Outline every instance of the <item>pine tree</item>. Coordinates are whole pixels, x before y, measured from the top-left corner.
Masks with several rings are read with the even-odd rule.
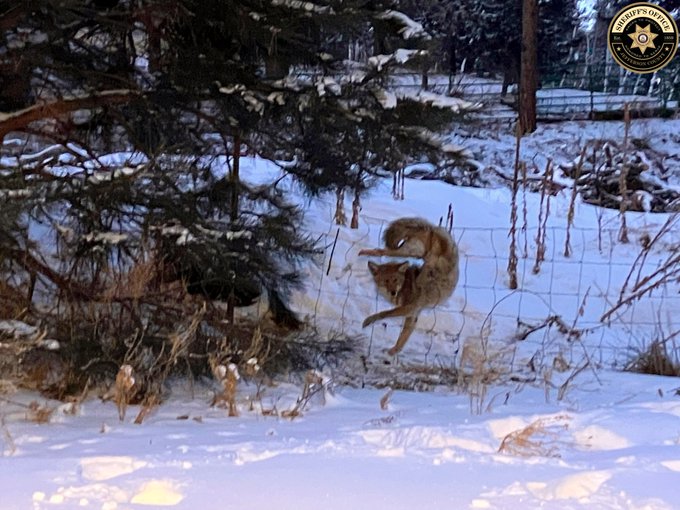
[[[112,296],[114,279],[151,257],[160,278],[180,277],[190,290],[235,303],[263,287],[283,292],[299,283],[298,262],[315,252],[315,245],[300,232],[301,212],[290,203],[280,180],[262,186],[261,176],[247,174],[243,155],[288,162],[282,170],[310,194],[345,187],[360,191],[371,182],[370,176],[388,173],[415,159],[458,158],[464,151],[446,146],[431,132],[465,109],[463,101],[432,106],[433,97],[409,98],[387,90],[389,68],[424,56],[420,43],[429,39],[421,27],[382,2],[274,0],[270,1],[152,0],[138,2],[96,1],[29,2],[0,6],[0,67],[18,69],[31,79],[14,88],[0,88],[0,139],[23,141],[9,172],[15,193],[3,192],[21,212],[22,223],[41,224],[59,239],[59,252],[21,239],[20,223],[1,224],[3,248],[14,244],[5,260],[16,269],[39,276],[44,291],[77,300],[101,301]],[[348,44],[357,39],[369,40],[382,53],[365,62],[346,62]],[[122,293],[115,299],[138,304],[140,295]]]

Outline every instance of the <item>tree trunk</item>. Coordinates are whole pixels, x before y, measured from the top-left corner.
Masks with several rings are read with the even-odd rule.
[[[335,221],[336,225],[340,225],[343,226],[347,224],[347,220],[344,208],[344,188],[339,186],[336,190],[336,202]]]
[[[239,188],[240,178],[239,174],[240,170],[240,157],[241,141],[240,136],[237,132],[233,139],[233,162],[230,174],[231,190],[230,217],[232,225],[237,221],[239,213]],[[232,285],[231,291],[227,301],[227,319],[230,324],[234,324],[235,308],[234,286]]]
[[[283,61],[283,57],[274,53],[273,55],[266,55],[264,59],[265,63],[265,72],[266,78],[271,79],[282,79],[288,74],[289,66]]]
[[[357,176],[354,192],[354,198],[352,204],[352,215],[350,223],[350,229],[358,229],[359,225],[360,201],[360,196],[362,180],[362,172],[363,171],[359,170]]]
[[[422,65],[421,72],[421,89],[425,91],[429,90],[429,70],[430,64],[429,59],[425,58]]]
[[[537,0],[523,0],[521,68],[519,103],[519,123],[518,128],[520,134],[530,133],[536,130],[536,92],[538,80],[537,61],[537,45],[538,11]]]
[[[230,219],[233,224],[238,218],[239,206],[240,160],[240,151],[241,141],[240,136],[238,133],[234,135],[233,142],[233,163],[230,175],[231,186],[232,184],[230,211]]]

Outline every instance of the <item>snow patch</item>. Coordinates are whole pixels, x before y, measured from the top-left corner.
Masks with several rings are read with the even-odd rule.
[[[516,416],[511,416],[501,419],[491,420],[487,422],[487,426],[494,437],[499,441],[506,437],[509,434],[518,430],[522,430],[531,423],[524,418]]]
[[[668,460],[666,461],[662,461],[661,464],[663,466],[671,471],[680,472],[680,460]]]
[[[134,472],[146,466],[148,462],[137,460],[133,457],[123,456],[102,456],[96,457],[83,458],[80,463],[82,477],[87,480],[96,481],[108,480],[116,477]]]
[[[401,448],[410,450],[433,449],[440,449],[454,447],[475,452],[491,453],[495,450],[488,445],[477,441],[452,435],[445,429],[438,427],[415,426],[406,428],[392,430],[386,429],[379,429],[359,431],[358,435],[368,444],[390,449]]]
[[[591,425],[583,429],[575,431],[573,435],[579,445],[583,448],[590,450],[614,450],[626,448],[631,446],[630,441],[612,431],[597,425]]]
[[[48,502],[52,504],[66,505],[69,509],[78,506],[87,506],[94,502],[100,503],[99,509],[108,510],[113,510],[119,508],[119,504],[124,504],[129,502],[130,496],[128,492],[116,486],[102,483],[96,483],[77,486],[59,487],[56,492],[49,496],[40,490],[33,493],[33,499],[34,503]],[[36,504],[36,508],[42,508],[42,505],[38,506]]]
[[[185,498],[180,490],[177,483],[171,480],[152,480],[143,484],[142,489],[131,498],[131,503],[135,504],[155,506],[174,506],[180,503]]]
[[[248,463],[257,462],[270,459],[279,455],[284,452],[278,451],[267,450],[259,452],[255,452],[248,449],[244,449],[237,452],[234,462],[235,465],[242,466]]]
[[[492,508],[491,504],[488,500],[484,499],[475,499],[470,503],[470,508],[477,509],[485,509]]]
[[[589,497],[598,492],[603,485],[611,478],[612,473],[605,470],[598,471],[585,471],[564,477],[554,481],[546,483],[542,482],[530,482],[525,485],[528,491],[536,497],[545,501],[554,500],[581,499]]]

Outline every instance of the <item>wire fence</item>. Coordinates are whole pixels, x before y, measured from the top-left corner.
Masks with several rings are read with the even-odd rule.
[[[632,73],[611,63],[605,63],[601,65],[573,63],[558,70],[547,70],[540,73],[540,85],[537,94],[537,116],[543,121],[621,118],[626,103],[635,116],[660,116],[669,115],[678,108],[680,97],[680,73],[675,69],[664,69],[648,76]],[[430,91],[459,97],[483,105],[483,109],[472,117],[481,119],[514,120],[517,114],[517,87],[516,78],[509,78],[504,86],[503,73],[456,73],[448,76],[435,74],[427,78],[427,87]],[[413,93],[423,89],[423,75],[414,73],[401,73],[396,75],[395,82]]]
[[[668,255],[664,250],[655,251],[633,269],[635,258],[641,247],[634,244],[623,244],[618,241],[618,228],[571,228],[571,256],[565,257],[566,226],[552,226],[547,229],[545,259],[535,273],[536,228],[528,228],[520,234],[519,288],[513,291],[508,286],[508,229],[457,225],[453,234],[460,248],[460,279],[454,294],[448,301],[422,313],[414,333],[404,351],[426,364],[457,365],[462,347],[471,342],[492,350],[519,349],[527,355],[513,357],[513,363],[526,363],[528,358],[549,360],[558,355],[571,358],[585,354],[591,362],[607,366],[622,366],[653,342],[673,337],[680,329],[680,286],[675,282],[660,286],[652,293],[620,309],[604,322],[601,318],[627,294],[623,287],[633,273],[633,281],[658,270]],[[380,353],[394,343],[402,327],[402,318],[387,319],[363,330],[361,324],[367,315],[393,306],[379,296],[366,266],[366,258],[357,256],[359,249],[376,246],[387,223],[383,219],[366,217],[363,231],[353,232],[343,228],[323,233],[328,245],[323,262],[310,277],[315,302],[310,304],[312,323],[318,328],[366,338],[366,356]],[[668,242],[675,246],[680,233],[672,230]],[[330,255],[337,232],[339,239],[333,260]]]

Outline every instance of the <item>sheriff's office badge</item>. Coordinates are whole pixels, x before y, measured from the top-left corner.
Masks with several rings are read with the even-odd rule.
[[[646,2],[642,2],[629,5],[618,12],[611,21],[608,31],[608,44],[609,50],[618,64],[630,71],[637,73],[649,73],[659,70],[668,64],[675,55],[678,44],[678,28],[673,18],[662,7]]]

